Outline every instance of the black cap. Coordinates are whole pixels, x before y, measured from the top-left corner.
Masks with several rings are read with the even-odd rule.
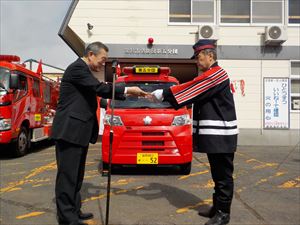
[[[215,41],[213,40],[206,39],[202,39],[198,41],[193,45],[194,52],[193,56],[190,58],[193,59],[199,54],[201,50],[208,49],[214,49],[216,48]]]

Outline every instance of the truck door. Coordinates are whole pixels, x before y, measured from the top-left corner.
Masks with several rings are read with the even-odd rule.
[[[13,129],[15,130],[20,128],[22,121],[29,118],[30,110],[30,98],[25,96],[29,95],[28,94],[28,80],[25,74],[22,73],[17,71],[12,71],[12,73],[18,74],[19,81],[19,85],[20,85],[18,89],[14,90],[13,95],[13,102],[12,115],[12,119]]]
[[[18,88],[14,90],[13,94],[12,113],[12,138],[17,140],[13,146],[13,152],[15,156],[21,156],[26,154],[27,150],[30,146],[29,137],[28,123],[30,116],[30,82],[29,77],[25,74],[21,72],[17,71],[11,72],[18,74],[19,86]],[[27,121],[24,123],[22,122]]]
[[[33,127],[40,127],[42,123],[43,107],[43,97],[42,99],[40,80],[36,78],[32,78],[32,93],[30,103],[30,120],[32,123]]]

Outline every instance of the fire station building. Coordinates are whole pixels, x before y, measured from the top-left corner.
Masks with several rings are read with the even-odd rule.
[[[111,80],[111,60],[118,59],[122,67],[139,64],[170,66],[173,74],[181,83],[193,79],[198,73],[195,61],[190,59],[193,53],[192,46],[198,39],[211,39],[216,41],[219,65],[227,71],[230,77],[232,90],[234,94],[240,132],[239,144],[246,145],[284,145],[297,144],[299,140],[300,118],[300,0],[152,0],[73,0],[66,16],[59,31],[59,35],[74,51],[78,56],[82,56],[86,44],[96,41],[101,41],[109,47],[109,54],[110,60],[106,65],[105,71],[98,75],[100,79]]]

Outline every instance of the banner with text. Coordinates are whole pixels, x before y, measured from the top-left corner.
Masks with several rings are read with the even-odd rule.
[[[264,128],[269,129],[289,129],[290,123],[290,114],[289,109],[290,105],[289,100],[289,78],[264,78]]]

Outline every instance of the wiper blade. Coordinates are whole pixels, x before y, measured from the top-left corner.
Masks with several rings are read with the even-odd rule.
[[[153,107],[147,106],[140,106],[139,107],[135,107],[135,108],[146,109],[151,108]]]

